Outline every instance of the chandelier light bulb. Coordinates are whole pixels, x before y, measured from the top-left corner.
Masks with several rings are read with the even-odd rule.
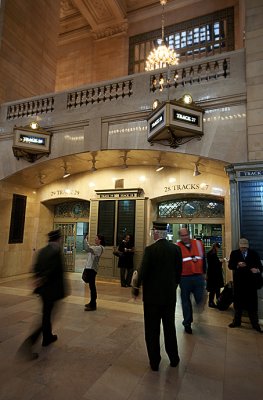
[[[157,69],[165,68],[172,65],[173,66],[178,64],[178,57],[177,53],[175,53],[173,49],[168,48],[166,45],[162,44],[157,48],[151,51],[146,61],[146,65],[145,70],[147,71],[151,71]]]

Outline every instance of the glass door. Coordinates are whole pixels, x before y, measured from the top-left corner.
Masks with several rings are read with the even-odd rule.
[[[89,223],[85,222],[77,222],[76,225],[76,242],[75,263],[75,272],[82,272],[87,258],[87,254],[85,250],[84,249],[84,240],[89,230]]]
[[[60,229],[62,233],[63,237],[63,249],[65,260],[65,267],[66,271],[70,271],[71,272],[75,271],[75,266],[76,244],[76,223],[55,223],[54,225],[54,229]]]

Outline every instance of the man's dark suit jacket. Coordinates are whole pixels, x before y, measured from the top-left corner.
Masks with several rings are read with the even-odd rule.
[[[252,268],[258,268],[261,272],[262,270],[261,262],[258,253],[251,249],[248,249],[247,255],[245,259],[244,259],[241,251],[239,249],[231,251],[228,267],[233,270],[234,292],[234,299],[235,303],[245,303],[249,302],[255,309],[257,306],[257,295],[256,278],[256,274],[254,274],[249,270]],[[247,265],[246,267],[238,268],[237,265],[240,261],[245,261]]]
[[[40,286],[34,291],[42,296],[42,297],[51,301],[55,301],[65,297],[64,270],[64,263],[63,256],[60,249],[58,245],[53,243],[49,243],[49,244],[40,250],[37,256],[34,266],[33,270],[37,279],[40,281]]]
[[[160,239],[151,245],[145,248],[145,249],[138,280],[138,287],[142,282],[143,288],[143,299],[144,303],[163,305],[164,304],[172,304],[176,302],[176,290],[180,280],[182,269],[182,258],[181,249],[173,243],[169,242],[165,239]]]
[[[243,282],[244,282],[245,285],[249,284],[252,280],[253,275],[250,270],[252,268],[257,268],[261,271],[262,271],[262,267],[259,255],[258,253],[251,249],[248,249],[246,258],[244,259],[242,253],[238,248],[237,250],[233,250],[230,255],[229,264],[229,269],[233,270],[233,277],[234,281]],[[243,262],[244,261],[246,262],[246,267],[240,268],[237,266],[239,262]]]

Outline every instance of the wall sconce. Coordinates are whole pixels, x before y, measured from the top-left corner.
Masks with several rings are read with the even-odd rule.
[[[194,169],[193,176],[197,176],[201,175],[201,173],[198,168],[199,164],[200,163],[195,163]]]

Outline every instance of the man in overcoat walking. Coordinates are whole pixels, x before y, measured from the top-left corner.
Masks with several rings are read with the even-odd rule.
[[[42,319],[41,323],[30,335],[23,343],[19,350],[22,353],[29,359],[34,359],[38,357],[38,354],[32,352],[32,347],[42,333],[42,345],[44,348],[57,340],[57,335],[53,334],[51,321],[52,313],[55,303],[59,300],[65,297],[64,266],[64,261],[61,246],[61,234],[60,230],[55,230],[48,233],[48,243],[46,246],[39,250],[33,268],[35,283],[34,293],[38,294],[41,298],[42,302]]]

